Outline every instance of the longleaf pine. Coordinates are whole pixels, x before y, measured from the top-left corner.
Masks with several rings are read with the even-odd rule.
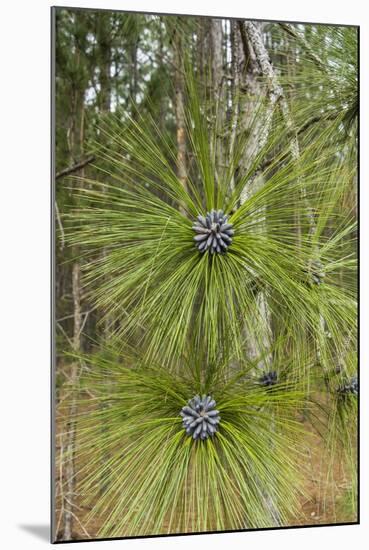
[[[57,341],[57,477],[55,537],[59,540],[243,530],[323,523],[355,522],[357,497],[356,440],[358,381],[356,343],[357,307],[356,301],[357,71],[357,29],[352,27],[150,15],[56,8],[57,145]],[[318,513],[305,507],[318,498]],[[345,491],[337,491],[338,479],[343,479]],[[68,111],[68,93],[75,106]]]

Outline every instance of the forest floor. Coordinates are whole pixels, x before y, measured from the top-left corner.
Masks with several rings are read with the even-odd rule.
[[[348,504],[350,480],[344,471],[340,459],[334,462],[332,472],[328,476],[328,462],[323,439],[316,431],[308,420],[304,420],[304,427],[306,431],[306,446],[302,454],[300,467],[306,472],[303,490],[305,496],[300,498],[300,508],[298,517],[293,517],[287,526],[314,526],[331,524],[350,523],[357,521],[353,515]],[[55,482],[56,490],[55,517],[57,540],[62,540],[62,505],[61,490],[62,486],[60,482],[63,475],[59,459],[62,451],[60,434],[65,431],[67,423],[65,412],[67,408],[63,406],[57,406],[56,419],[56,442],[55,455],[56,459]],[[91,508],[83,505],[79,496],[75,495],[73,506],[73,540],[78,540],[92,538],[98,538],[97,534],[105,518],[95,519],[86,524],[86,519]],[[65,403],[67,396],[60,393],[60,403]]]
[[[342,467],[342,463],[338,460],[334,462],[331,475],[328,474],[328,464],[327,457],[322,437],[318,436],[315,430],[311,424],[306,422],[307,439],[306,444],[306,453],[308,458],[307,462],[301,460],[301,467],[306,469],[307,474],[303,488],[307,497],[301,497],[300,502],[300,516],[297,522],[293,519],[290,525],[319,525],[355,522],[356,518],[352,516],[352,512],[347,504],[348,494],[351,484],[350,480]]]

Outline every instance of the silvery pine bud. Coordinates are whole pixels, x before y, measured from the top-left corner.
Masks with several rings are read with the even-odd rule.
[[[180,414],[183,420],[183,426],[187,434],[193,437],[194,440],[204,440],[211,436],[213,436],[217,430],[220,420],[219,411],[215,410],[216,403],[211,396],[203,395],[201,399],[199,395],[197,395],[190,400],[189,399],[188,405],[184,406],[181,411]]]
[[[275,371],[269,371],[261,376],[259,379],[259,383],[264,386],[271,386],[276,384],[277,382],[277,372]]]
[[[212,210],[206,214],[206,217],[199,215],[193,227],[193,228],[196,233],[194,240],[199,251],[203,253],[208,251],[212,254],[217,253],[225,253],[232,242],[232,238],[234,234],[233,225],[227,222],[229,216],[224,214],[223,210]]]
[[[321,261],[319,260],[313,260],[310,264],[309,268],[305,271],[308,273],[309,277],[309,284],[314,285],[320,285],[324,282],[325,274],[324,267]]]
[[[343,383],[337,388],[337,392],[342,395],[346,395],[350,394],[357,395],[358,393],[358,382],[357,377],[352,377],[351,379],[347,380]]]

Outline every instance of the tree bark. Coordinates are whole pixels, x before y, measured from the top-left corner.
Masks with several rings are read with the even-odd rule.
[[[184,74],[182,42],[181,31],[175,30],[174,45],[175,67],[175,107],[176,129],[177,153],[177,175],[184,189],[187,191],[187,155],[186,132],[185,119],[184,96],[185,83],[184,82]],[[180,207],[183,214],[185,213],[183,207]]]
[[[110,14],[100,13],[98,20],[97,35],[97,41],[99,49],[99,75],[100,85],[99,104],[100,112],[109,112],[111,107],[111,65],[112,61],[111,56],[111,27]]]
[[[218,185],[220,184],[219,179],[219,174],[221,174],[223,168],[226,163],[224,147],[225,135],[225,130],[226,100],[225,88],[224,84],[225,80],[225,76],[223,58],[223,35],[222,20],[218,19],[210,19],[210,26],[211,63],[212,75],[211,83],[213,92],[215,117],[215,129],[216,139],[214,145],[215,151],[213,152],[215,160],[215,172]]]
[[[97,33],[98,55],[99,77],[100,90],[99,99],[99,112],[104,115],[110,112],[111,108],[112,86],[111,70],[112,62],[112,21],[110,13],[100,13],[98,20]],[[105,313],[103,328],[104,335],[107,339],[111,332],[111,328],[113,324],[113,320],[109,314]],[[106,257],[107,252],[105,248],[102,251],[102,256]],[[101,180],[104,181],[104,176],[100,176]]]
[[[237,22],[231,19],[230,23],[231,29],[230,36],[231,58],[231,91],[230,95],[231,111],[230,121],[231,119],[230,130],[229,156],[230,162],[232,162],[238,127],[240,111],[240,79],[239,32]],[[232,194],[235,187],[234,174],[230,184],[230,190]],[[232,175],[234,173],[237,167],[233,166]]]
[[[75,360],[72,365],[70,376],[71,384],[71,401],[68,413],[68,419],[66,429],[67,437],[65,450],[66,458],[65,474],[66,486],[64,501],[64,523],[63,540],[72,540],[74,514],[73,509],[75,486],[75,477],[74,479],[75,467],[74,459],[75,453],[76,418],[77,414],[77,389],[76,387],[78,379],[78,364]],[[78,261],[73,264],[72,273],[72,284],[74,315],[73,351],[78,352],[81,346],[81,328],[82,324],[81,305],[80,278],[80,265]]]

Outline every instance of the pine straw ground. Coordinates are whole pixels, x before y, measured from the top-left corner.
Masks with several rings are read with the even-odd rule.
[[[323,438],[317,432],[309,421],[300,417],[308,434],[304,451],[307,461],[301,460],[301,469],[307,472],[305,483],[305,492],[308,498],[301,498],[299,519],[292,518],[288,525],[308,526],[355,522],[357,518],[352,513],[347,503],[347,499],[351,482],[349,476],[343,469],[341,460],[337,457],[333,465],[333,475],[328,475],[328,465],[329,461],[325,451]],[[65,473],[62,465],[63,449],[62,433],[66,431],[68,409],[67,404],[69,391],[66,384],[60,389],[58,403],[56,407],[55,490],[56,494],[55,510],[56,540],[63,540],[63,492],[66,486]],[[87,525],[86,518],[91,508],[81,505],[79,495],[75,494],[73,505],[73,540],[85,540],[89,538],[98,538],[97,534],[104,521],[104,517],[92,520]]]

